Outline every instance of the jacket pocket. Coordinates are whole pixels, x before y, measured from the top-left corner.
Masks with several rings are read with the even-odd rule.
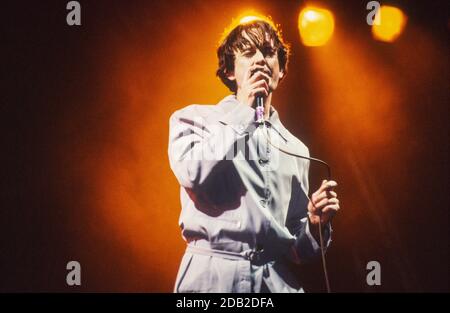
[[[182,293],[198,293],[217,292],[218,287],[218,276],[212,265],[212,261],[213,257],[205,255],[191,254],[191,258],[186,267],[183,274],[180,278],[177,288],[177,292]]]

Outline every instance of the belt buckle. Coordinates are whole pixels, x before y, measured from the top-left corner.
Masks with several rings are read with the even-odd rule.
[[[251,250],[248,254],[248,258],[251,262],[260,261],[261,257],[261,253],[265,250],[262,249],[258,249],[260,250]]]

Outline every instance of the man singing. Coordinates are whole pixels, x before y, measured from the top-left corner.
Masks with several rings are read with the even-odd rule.
[[[286,77],[289,52],[279,30],[269,19],[255,19],[248,22],[239,24],[226,34],[217,51],[219,61],[218,76],[233,94],[226,97],[215,105],[191,105],[173,113],[170,119],[169,152],[170,165],[179,183],[182,208],[179,223],[187,247],[179,269],[174,288],[174,292],[303,292],[302,285],[289,270],[289,263],[298,264],[316,259],[321,253],[319,231],[323,234],[323,249],[329,246],[331,239],[331,220],[340,207],[335,189],[337,182],[324,180],[318,190],[308,199],[308,173],[310,161],[281,152],[282,150],[309,157],[308,148],[285,128],[272,104],[278,85]],[[264,105],[257,108],[258,98],[263,100]]]

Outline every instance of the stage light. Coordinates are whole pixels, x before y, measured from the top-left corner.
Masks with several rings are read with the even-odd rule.
[[[334,29],[334,18],[332,13],[328,10],[320,8],[312,7],[306,7],[300,12],[298,20],[298,26],[302,43],[306,46],[321,46],[327,43],[331,37],[333,33]]]
[[[398,8],[392,6],[382,5],[378,11],[375,20],[379,19],[380,23],[372,25],[372,31],[373,37],[377,40],[387,42],[393,42],[400,36],[404,29],[406,25],[407,19],[406,15]]]

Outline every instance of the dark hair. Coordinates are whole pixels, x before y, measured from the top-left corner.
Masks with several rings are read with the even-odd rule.
[[[239,24],[230,31],[226,31],[224,34],[224,39],[220,41],[220,45],[217,50],[218,62],[219,60],[218,67],[216,74],[221,80],[232,92],[236,92],[237,90],[236,82],[228,79],[227,74],[234,72],[235,51],[243,51],[246,46],[255,45],[259,49],[261,49],[273,40],[275,49],[277,50],[280,69],[286,74],[287,70],[289,51],[289,45],[283,41],[280,28],[271,23],[261,19],[257,19],[250,22]],[[244,32],[251,40],[251,42],[242,35]]]

